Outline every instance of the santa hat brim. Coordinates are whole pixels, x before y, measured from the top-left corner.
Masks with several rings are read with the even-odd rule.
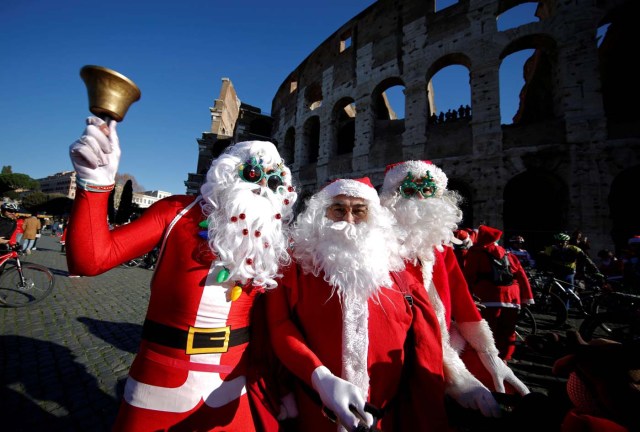
[[[334,181],[322,189],[320,193],[328,198],[332,198],[340,195],[344,195],[352,197],[362,198],[371,203],[379,204],[380,202],[377,192],[368,178],[364,177],[359,179],[339,179]]]

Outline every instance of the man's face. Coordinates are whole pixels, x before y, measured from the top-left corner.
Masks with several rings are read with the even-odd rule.
[[[16,220],[17,214],[15,211],[7,210],[3,210],[2,213],[2,215],[10,219]]]
[[[368,221],[368,206],[365,199],[343,195],[339,195],[333,198],[332,202],[328,207],[325,216],[334,222],[339,222],[343,221],[354,224]]]

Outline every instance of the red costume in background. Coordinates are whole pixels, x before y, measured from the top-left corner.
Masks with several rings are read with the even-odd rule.
[[[502,359],[509,360],[515,350],[515,327],[521,304],[533,304],[533,296],[530,284],[523,268],[517,258],[512,254],[507,254],[511,270],[514,276],[513,282],[509,285],[499,286],[495,285],[489,276],[493,273],[489,254],[498,259],[502,259],[506,253],[504,248],[496,244],[503,232],[491,227],[481,225],[478,230],[478,235],[475,243],[467,253],[463,272],[472,293],[481,299],[481,304],[485,306],[481,313],[482,317],[487,321],[492,331]]]
[[[151,284],[151,293],[140,348],[131,368],[121,409],[114,429],[138,431],[166,430],[170,426],[183,430],[255,431],[252,407],[247,396],[247,348],[249,319],[256,291],[245,287],[238,300],[228,301],[227,294],[231,284],[216,282],[216,274],[210,272],[214,257],[206,241],[197,235],[201,229],[198,225],[205,217],[198,202],[188,196],[173,196],[159,201],[144,212],[138,220],[110,231],[107,224],[107,207],[108,193],[96,193],[78,189],[67,234],[67,258],[71,274],[92,275],[100,274],[123,262],[138,257],[163,241],[159,259]]]

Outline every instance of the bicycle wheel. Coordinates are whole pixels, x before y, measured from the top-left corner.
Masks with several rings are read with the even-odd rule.
[[[524,342],[527,336],[531,335],[535,335],[537,332],[537,325],[536,320],[532,312],[528,308],[522,307],[519,312],[517,321],[516,326],[516,337],[519,342]]]
[[[40,302],[50,294],[53,289],[54,283],[54,277],[47,267],[32,263],[22,263],[22,272],[24,277],[23,281],[16,267],[5,268],[0,278],[0,304],[9,307],[22,307],[34,304]]]
[[[585,318],[581,324],[579,330],[582,337],[585,341],[589,341],[594,338],[603,338],[623,342],[636,340],[640,340],[640,299],[614,293],[603,296],[596,300],[593,310],[593,314]]]
[[[565,324],[568,318],[568,310],[565,301],[558,295],[554,293],[549,293],[548,297],[546,298],[542,313],[548,314],[554,316],[554,326],[560,326]]]

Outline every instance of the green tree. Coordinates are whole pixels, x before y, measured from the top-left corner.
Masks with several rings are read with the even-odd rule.
[[[116,215],[115,202],[115,189],[116,188],[112,189],[109,195],[108,202],[108,220],[110,224],[114,224],[115,222]]]
[[[43,193],[39,191],[35,191],[26,195],[22,199],[22,206],[26,209],[31,211],[35,211],[43,204],[49,200],[49,195]]]
[[[1,171],[0,173],[3,174],[12,174],[12,166],[8,165],[10,166],[3,166]]]
[[[133,187],[132,182],[129,178],[126,182],[123,188],[115,219],[116,224],[121,225],[128,221],[132,213]]]
[[[143,186],[139,184],[136,178],[132,175],[127,173],[122,173],[124,174],[117,173],[115,177],[115,183],[118,184],[126,184],[127,180],[132,182],[132,190],[135,192],[142,192],[145,190]]]
[[[45,202],[36,206],[33,210],[38,212],[42,212],[56,216],[70,215],[71,209],[73,203],[73,199],[61,194],[50,194]]]
[[[5,170],[11,171],[11,167],[4,166],[0,175],[0,193],[4,193],[9,191],[13,191],[17,189],[38,190],[40,186],[38,181],[25,174],[17,173],[6,173]]]

